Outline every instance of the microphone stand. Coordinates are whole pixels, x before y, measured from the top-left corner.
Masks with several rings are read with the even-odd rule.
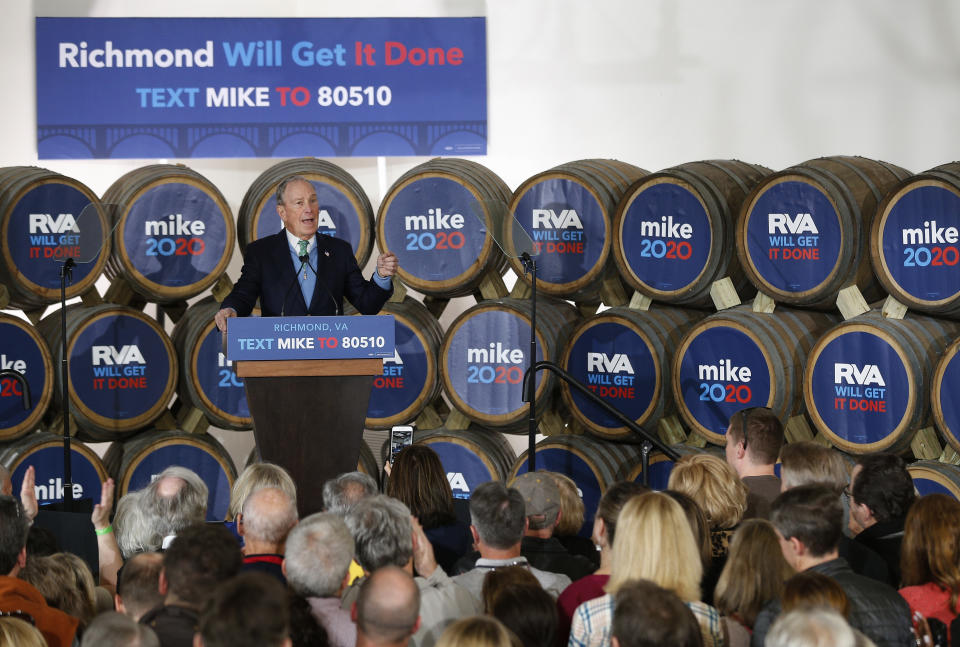
[[[537,276],[536,259],[525,251],[519,256],[525,273],[530,273],[532,287],[531,300],[530,358],[528,372],[536,363],[536,294]],[[535,407],[536,380],[531,378],[525,386],[523,400],[529,403],[528,430],[528,472],[534,472],[536,468],[536,454],[535,456],[537,425]]]
[[[66,299],[65,294],[67,282],[72,280],[72,270],[76,263],[72,258],[68,257],[64,262],[60,270],[60,297],[61,305],[60,314],[62,351],[61,366],[62,396],[63,435],[64,485],[64,510],[70,512],[73,508],[73,497],[69,425],[69,366],[66,313]]]

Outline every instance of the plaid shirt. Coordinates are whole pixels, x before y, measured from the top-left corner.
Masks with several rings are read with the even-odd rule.
[[[607,594],[601,597],[586,602],[578,606],[574,614],[568,647],[609,647],[614,607],[613,595]],[[692,612],[700,625],[704,647],[726,647],[725,643],[720,614],[714,607],[701,602],[684,602]]]

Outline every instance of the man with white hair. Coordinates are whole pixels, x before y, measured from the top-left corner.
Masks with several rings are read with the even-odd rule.
[[[195,472],[180,466],[170,466],[164,470],[144,489],[141,504],[144,508],[153,536],[148,550],[166,549],[180,530],[205,520],[209,491],[205,483]]]
[[[242,571],[261,571],[273,576],[282,582],[286,583],[282,568],[284,548],[287,536],[298,520],[296,502],[285,492],[277,488],[262,488],[250,495],[245,502],[238,518],[237,531],[244,541]]]
[[[316,513],[304,518],[290,533],[286,541],[283,571],[292,590],[306,599],[317,622],[325,628],[331,647],[354,647],[356,640],[356,627],[349,612],[341,607],[340,597],[348,582],[348,570],[354,554],[354,541],[344,521],[338,516],[331,513]]]

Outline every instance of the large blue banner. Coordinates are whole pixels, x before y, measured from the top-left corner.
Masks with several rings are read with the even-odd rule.
[[[117,18],[36,18],[37,136],[39,158],[134,158],[458,155],[486,154],[486,41],[485,18],[257,19]]]

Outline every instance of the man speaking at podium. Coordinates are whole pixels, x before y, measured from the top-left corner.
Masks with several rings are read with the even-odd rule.
[[[319,208],[317,196],[312,184],[302,176],[295,175],[282,180],[277,189],[277,211],[284,225],[282,232],[252,242],[247,246],[241,276],[215,316],[216,325],[222,331],[226,331],[228,317],[249,316],[259,297],[262,316],[342,315],[342,301],[344,296],[363,314],[377,314],[392,293],[392,277],[398,268],[397,257],[390,252],[377,258],[377,269],[370,281],[364,279],[349,242],[326,235],[317,236]]]

